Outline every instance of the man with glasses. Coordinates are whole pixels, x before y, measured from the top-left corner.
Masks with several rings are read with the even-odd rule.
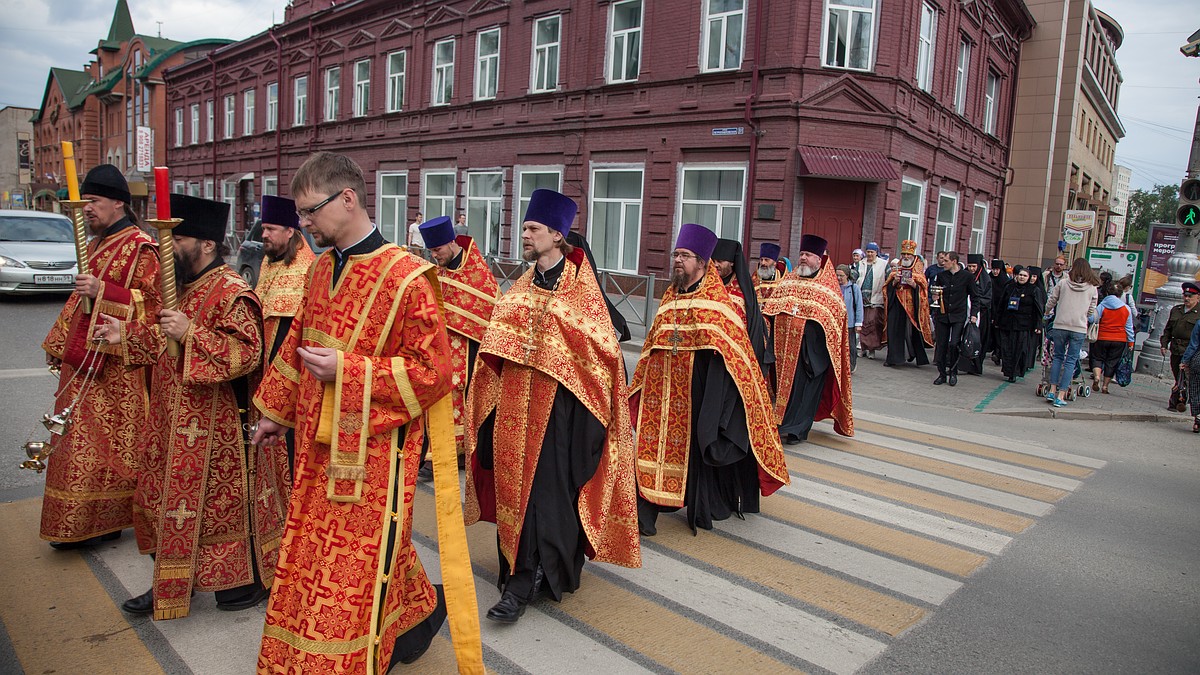
[[[789,481],[768,391],[747,332],[711,260],[717,241],[715,234],[701,224],[683,224],[672,257],[672,279],[648,334],[630,388],[630,403],[637,434],[638,523],[642,535],[655,535],[657,513],[687,507],[687,523],[693,529],[712,529],[712,522],[759,511],[759,497],[769,495]]]
[[[333,247],[313,263],[308,289],[276,359],[272,362],[253,401],[263,415],[253,441],[268,446],[287,428],[295,428],[297,448],[293,489],[258,661],[259,671],[334,672],[386,672],[393,662],[411,663],[424,653],[448,614],[459,664],[482,668],[474,590],[463,532],[452,432],[450,352],[433,267],[385,240],[366,213],[366,185],[360,167],[344,155],[318,151],[298,169],[290,185],[300,221],[319,245]],[[412,544],[413,505],[419,458],[427,436],[434,465],[440,549],[445,592],[431,584]]]

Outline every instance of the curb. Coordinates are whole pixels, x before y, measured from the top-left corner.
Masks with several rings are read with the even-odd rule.
[[[1150,422],[1186,422],[1191,420],[1188,416],[1173,415],[1153,413],[1134,413],[1070,410],[1052,409],[1032,409],[998,410],[985,411],[980,414],[1067,420],[1111,421]]]

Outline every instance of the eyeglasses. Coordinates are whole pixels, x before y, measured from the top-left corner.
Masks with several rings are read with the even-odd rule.
[[[296,212],[298,217],[302,220],[311,219],[314,214],[319,210],[339,196],[348,188],[343,188],[343,190],[329,196],[312,207],[304,208],[298,208]]]
[[[676,251],[671,254],[672,259],[685,260],[691,258],[696,258],[697,256],[691,252],[683,251]]]

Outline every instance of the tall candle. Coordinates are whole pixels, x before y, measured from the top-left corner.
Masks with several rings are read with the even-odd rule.
[[[166,220],[170,219],[170,195],[168,167],[154,167],[156,193],[155,197],[156,201],[156,218],[159,220]]]
[[[74,158],[72,142],[62,141],[61,145],[66,175],[69,199],[76,201],[80,200],[80,195],[76,164]]]

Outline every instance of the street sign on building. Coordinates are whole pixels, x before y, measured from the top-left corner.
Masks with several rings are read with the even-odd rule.
[[[148,172],[152,171],[154,162],[153,153],[153,131],[151,127],[139,126],[136,129],[136,156],[135,167],[138,172]]]
[[[1087,232],[1093,229],[1096,223],[1096,212],[1088,210],[1066,210],[1064,213],[1064,230],[1073,230],[1079,232]]]

